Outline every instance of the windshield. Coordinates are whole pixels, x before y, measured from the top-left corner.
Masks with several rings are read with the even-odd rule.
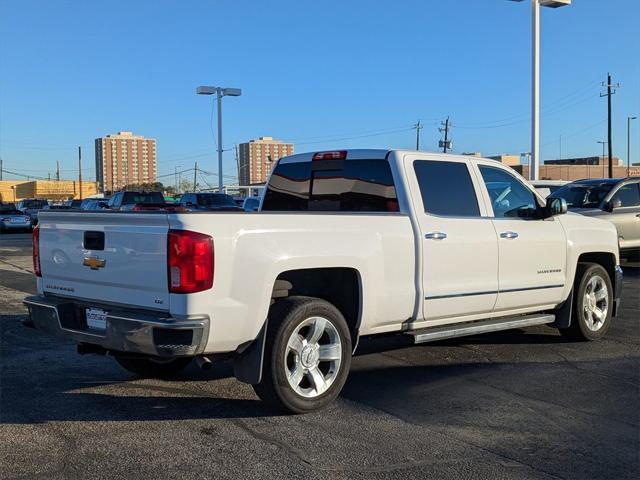
[[[556,190],[553,194],[553,198],[561,198],[565,199],[569,208],[598,208],[603,200],[612,188],[614,184],[597,184],[593,185],[581,184],[570,184]]]
[[[126,192],[122,204],[164,204],[164,196],[159,192],[142,192],[144,193]]]
[[[230,206],[234,207],[236,204],[231,196],[224,194],[197,194],[197,204],[204,206]]]

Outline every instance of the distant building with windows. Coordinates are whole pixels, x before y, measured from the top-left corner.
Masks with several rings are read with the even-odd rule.
[[[265,136],[239,145],[238,171],[239,181],[239,185],[252,185],[265,183],[270,172],[276,161],[285,156],[292,155],[294,151],[294,145],[278,140],[273,139],[273,137]]]
[[[96,181],[99,183],[101,190],[110,192],[118,190],[127,185],[155,182],[157,173],[156,166],[156,140],[143,137],[128,131],[122,131],[115,134],[110,134],[95,140]]]
[[[573,158],[559,159],[545,160],[543,164],[550,165],[608,165],[608,156],[592,156],[590,157],[583,157]],[[613,162],[613,166],[622,165],[619,157],[612,156]]]

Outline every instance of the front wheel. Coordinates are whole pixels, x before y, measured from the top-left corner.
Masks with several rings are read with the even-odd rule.
[[[270,310],[265,349],[264,368],[261,383],[252,386],[260,398],[275,408],[295,413],[305,413],[322,408],[334,400],[342,389],[349,373],[352,352],[350,332],[344,317],[338,309],[327,301],[310,297],[290,297],[277,301]]]
[[[571,323],[570,327],[560,331],[563,335],[576,340],[584,340],[588,341],[597,340],[603,337],[610,326],[613,307],[613,287],[607,271],[600,264],[582,263],[578,265],[574,289],[575,293]]]
[[[192,357],[182,357],[170,359],[137,357],[115,356],[115,361],[125,369],[139,377],[146,378],[171,378],[178,374],[191,363]]]

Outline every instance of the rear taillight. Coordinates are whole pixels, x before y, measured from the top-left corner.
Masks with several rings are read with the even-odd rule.
[[[203,291],[213,287],[214,261],[213,238],[207,235],[187,230],[169,230],[167,247],[168,275],[168,288],[171,293],[193,293]]]
[[[313,155],[312,161],[325,160],[345,160],[347,155],[347,150],[341,150],[339,151],[332,151],[318,152]]]
[[[39,225],[33,229],[32,236],[32,250],[33,268],[34,272],[37,277],[41,277],[40,259],[39,246],[39,233],[40,229]]]

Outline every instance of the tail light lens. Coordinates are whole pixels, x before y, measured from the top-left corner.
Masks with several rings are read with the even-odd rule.
[[[38,224],[33,230],[32,235],[32,250],[33,268],[34,272],[37,277],[41,277],[40,259],[39,248],[39,234],[40,228]]]
[[[168,237],[168,288],[171,293],[193,293],[211,289],[213,284],[214,261],[213,238],[207,235],[187,230],[169,230]]]

